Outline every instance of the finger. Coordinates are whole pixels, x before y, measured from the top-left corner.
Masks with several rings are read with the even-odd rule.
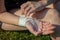
[[[21,13],[22,11],[21,15],[24,15],[24,9],[21,8]]]
[[[42,27],[44,28],[42,29],[50,30],[55,29],[55,26],[51,26],[47,25]]]
[[[32,8],[29,6],[25,9],[25,15],[27,16],[28,11]]]
[[[45,28],[48,30],[54,30],[56,28],[52,26],[50,27]]]
[[[54,29],[42,29],[42,32],[52,31]]]
[[[50,30],[42,29],[42,33],[51,33],[49,32],[54,30]]]
[[[50,24],[51,23],[43,22],[44,27],[45,26]]]
[[[34,18],[34,14],[36,13],[32,13],[28,16],[31,18]]]
[[[43,23],[43,27],[47,28],[50,27],[54,27],[52,24],[48,23]]]
[[[49,27],[52,27],[54,25],[47,24],[43,26]]]
[[[27,15],[28,17],[31,13],[35,13],[33,12],[35,9],[35,8],[31,8],[28,12]]]
[[[46,35],[54,33],[54,31],[46,31],[41,34]]]
[[[47,27],[52,26],[55,26],[53,24],[49,23],[46,22],[46,23],[43,24]]]

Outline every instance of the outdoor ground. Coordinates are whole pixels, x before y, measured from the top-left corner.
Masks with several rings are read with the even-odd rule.
[[[45,35],[47,36],[44,36],[41,35],[37,37],[27,31],[6,31],[0,30],[0,40],[50,40],[50,36]]]

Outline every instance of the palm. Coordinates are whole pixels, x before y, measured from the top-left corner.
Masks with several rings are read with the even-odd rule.
[[[26,28],[32,33],[37,36],[40,32],[41,34],[41,26],[42,28],[41,23],[38,23],[38,25],[33,25],[32,23],[28,22],[27,23]]]

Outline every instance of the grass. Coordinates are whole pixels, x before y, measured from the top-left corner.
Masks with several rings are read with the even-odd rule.
[[[38,36],[37,37],[27,31],[6,31],[0,30],[0,40],[50,40],[50,36],[47,35],[45,36],[42,35]]]

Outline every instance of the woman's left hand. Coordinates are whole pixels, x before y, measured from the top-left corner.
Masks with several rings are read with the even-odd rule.
[[[26,16],[28,16],[32,13],[37,12],[35,11],[39,11],[43,9],[44,9],[44,3],[42,2],[30,1],[27,2],[21,5],[21,9],[25,10],[23,11]]]

